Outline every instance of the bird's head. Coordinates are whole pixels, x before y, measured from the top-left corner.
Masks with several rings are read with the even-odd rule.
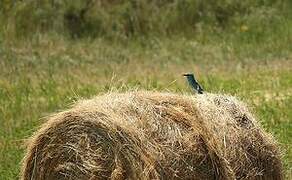
[[[192,73],[186,73],[182,75],[186,77],[194,76],[194,74]]]

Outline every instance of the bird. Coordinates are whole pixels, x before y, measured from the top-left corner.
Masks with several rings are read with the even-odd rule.
[[[192,73],[187,73],[182,75],[186,77],[189,84],[192,88],[193,89],[198,93],[201,94],[203,94],[203,90],[204,91],[200,84],[198,82],[195,78],[194,74]]]

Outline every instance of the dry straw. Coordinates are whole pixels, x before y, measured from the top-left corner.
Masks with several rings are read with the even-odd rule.
[[[233,97],[212,94],[192,95],[182,95],[166,93],[139,91],[138,92],[116,93],[111,93],[88,100],[81,101],[68,110],[51,116],[34,135],[29,141],[27,152],[23,161],[21,180],[74,179],[191,179],[282,179],[282,167],[278,148],[272,137],[264,132],[244,105]]]

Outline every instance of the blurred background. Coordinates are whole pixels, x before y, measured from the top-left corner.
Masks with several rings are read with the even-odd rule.
[[[0,179],[14,179],[18,177],[21,160],[23,156],[24,140],[33,133],[49,114],[67,108],[78,99],[92,97],[101,93],[141,89],[191,93],[182,74],[186,72],[194,72],[204,89],[209,92],[229,94],[237,96],[248,104],[266,130],[275,136],[279,142],[283,152],[283,160],[287,179],[292,178],[292,33],[292,0],[126,0],[0,0]]]

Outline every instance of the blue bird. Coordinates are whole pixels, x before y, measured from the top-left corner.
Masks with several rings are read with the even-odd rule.
[[[190,73],[185,73],[187,74],[183,74],[183,76],[187,77],[187,80],[189,84],[192,88],[193,89],[198,93],[201,94],[203,94],[204,89],[203,91],[203,89],[195,78],[194,74]]]

